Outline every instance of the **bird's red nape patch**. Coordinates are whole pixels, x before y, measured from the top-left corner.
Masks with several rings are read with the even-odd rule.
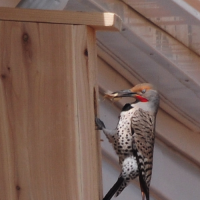
[[[135,98],[140,101],[143,102],[147,102],[149,101],[145,98],[141,96],[137,95],[136,94]]]

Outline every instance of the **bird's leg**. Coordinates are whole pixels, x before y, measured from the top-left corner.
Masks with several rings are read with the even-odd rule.
[[[98,118],[96,116],[95,121],[97,128],[97,130],[103,130],[103,128],[106,128],[103,122],[104,121],[102,121]]]
[[[97,128],[97,130],[103,130],[104,134],[105,134],[109,141],[109,142],[113,143],[114,139],[114,135],[117,134],[117,130],[116,129],[112,130],[106,129],[105,125],[104,125],[103,121],[102,121],[98,118],[95,119],[95,120]]]

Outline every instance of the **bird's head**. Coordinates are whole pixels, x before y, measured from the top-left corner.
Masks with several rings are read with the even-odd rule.
[[[151,84],[147,83],[141,83],[143,84],[139,84],[130,89],[117,91],[116,92],[108,93],[105,96],[108,98],[112,99],[126,97],[133,97],[137,100],[141,102],[151,102],[158,101],[159,104],[159,97],[157,92]]]

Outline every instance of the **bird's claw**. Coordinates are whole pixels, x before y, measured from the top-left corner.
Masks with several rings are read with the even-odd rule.
[[[105,126],[103,122],[104,121],[102,121],[98,118],[96,116],[95,121],[97,128],[97,130],[103,130],[101,129],[105,128]]]

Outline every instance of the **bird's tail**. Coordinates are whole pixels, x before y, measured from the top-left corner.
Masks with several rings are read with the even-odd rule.
[[[120,186],[115,194],[116,197],[122,192],[129,182],[130,181],[124,180]]]
[[[117,197],[125,187],[126,185],[124,187],[124,183],[125,181],[123,177],[119,177],[117,181],[105,196],[103,199],[104,200],[109,200],[114,196],[115,192]]]

